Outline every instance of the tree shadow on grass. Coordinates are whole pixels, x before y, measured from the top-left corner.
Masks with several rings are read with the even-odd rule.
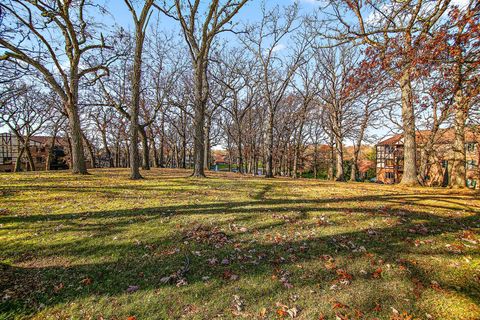
[[[129,286],[138,286],[138,292],[175,292],[179,279],[173,279],[171,283],[165,283],[164,278],[182,269],[187,255],[190,269],[184,276],[189,285],[179,289],[185,300],[198,293],[195,288],[202,285],[200,301],[216,300],[219,292],[225,288],[243,287],[245,279],[261,279],[272,282],[268,295],[272,297],[285,295],[285,291],[296,291],[320,286],[322,294],[328,294],[328,288],[338,280],[337,268],[330,270],[322,268],[325,257],[331,256],[338,261],[361,261],[370,259],[365,253],[382,258],[383,264],[402,265],[408,270],[402,276],[418,287],[429,288],[436,279],[412,261],[410,256],[420,254],[448,258],[479,257],[478,246],[463,248],[456,253],[445,247],[425,249],[422,253],[415,249],[416,242],[475,228],[479,225],[479,213],[472,210],[470,215],[444,217],[430,213],[432,209],[452,209],[448,204],[472,209],[457,202],[465,197],[445,197],[429,195],[428,199],[437,199],[439,204],[430,204],[422,211],[351,206],[347,203],[375,202],[393,206],[408,201],[411,205],[424,201],[425,197],[409,194],[395,194],[324,199],[264,199],[269,189],[268,184],[252,201],[232,202],[125,210],[89,212],[78,214],[62,214],[19,216],[0,216],[0,223],[5,225],[20,223],[49,224],[60,223],[64,226],[56,232],[86,232],[95,234],[91,241],[83,238],[56,244],[42,243],[29,244],[19,248],[27,256],[29,252],[43,263],[35,263],[36,258],[25,262],[0,265],[0,288],[4,301],[0,303],[0,315],[26,315],[35,313],[40,306],[50,307],[91,297],[112,297],[125,295]],[[205,239],[185,238],[183,231],[144,242],[126,241],[112,242],[110,237],[121,233],[136,224],[156,223],[160,219],[192,216],[193,222],[196,215],[233,215],[231,220],[219,220],[211,225],[224,231],[228,240],[220,245]],[[329,231],[329,225],[320,228],[309,220],[309,213],[338,215],[340,211],[344,217],[391,218],[397,221],[392,225],[364,228],[353,231]],[[377,301],[387,298],[398,303],[394,293],[384,292],[382,296],[375,292],[381,283],[387,285],[390,279],[371,279],[371,274],[355,273],[351,284],[369,280],[377,283],[361,295],[372,297],[354,302],[356,308],[365,313],[370,312]],[[479,306],[480,290],[476,279],[463,283],[438,282],[439,289],[459,292]],[[280,279],[284,270],[295,270],[297,264],[315,264],[313,276],[303,273],[304,279],[292,271],[291,289]],[[262,301],[266,292],[252,288],[248,294],[250,301]],[[247,233],[231,228],[231,222],[253,224]],[[254,226],[262,216],[275,217],[274,222]],[[296,236],[287,232],[291,229],[306,229],[308,236]],[[166,306],[164,311],[178,317],[178,306]],[[351,230],[348,220],[337,223],[336,227]],[[251,241],[248,232],[263,234],[265,237]],[[409,297],[414,308],[417,293],[413,292]],[[68,263],[69,257],[73,257],[85,263]],[[277,232],[285,232],[286,237],[274,237]],[[216,257],[216,263],[207,262]],[[203,280],[208,275],[210,280]],[[388,309],[383,315],[388,316]]]

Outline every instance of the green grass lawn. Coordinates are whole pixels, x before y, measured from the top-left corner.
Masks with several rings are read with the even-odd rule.
[[[44,173],[0,174],[0,319],[229,319],[234,318],[257,319],[295,318],[302,319],[480,319],[480,199],[471,191],[456,193],[451,190],[426,188],[416,189],[358,183],[338,183],[322,181],[254,178],[231,174],[211,174],[208,179],[187,179],[189,172],[177,170],[154,170],[144,173],[146,180],[131,182],[128,178],[128,170],[92,170],[89,176],[73,176],[68,173]]]

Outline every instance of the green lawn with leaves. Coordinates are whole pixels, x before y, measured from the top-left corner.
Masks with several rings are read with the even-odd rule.
[[[89,176],[72,176],[68,172],[0,174],[0,319],[231,319],[235,318],[256,319],[480,319],[480,200],[475,192],[427,188],[405,188],[364,183],[341,183],[314,180],[266,179],[223,173],[210,173],[208,179],[191,179],[188,171],[155,169],[144,173],[145,180],[129,181],[127,169],[93,170]]]

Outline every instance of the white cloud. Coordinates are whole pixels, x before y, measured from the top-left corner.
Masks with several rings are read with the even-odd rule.
[[[278,52],[283,50],[287,48],[286,47],[284,44],[279,44],[275,46],[272,50],[272,52]]]

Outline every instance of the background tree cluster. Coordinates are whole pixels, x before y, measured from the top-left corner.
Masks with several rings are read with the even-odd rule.
[[[237,14],[253,2],[248,0],[186,1],[125,0],[121,3],[130,13],[130,30],[120,26],[107,27],[102,20],[111,15],[101,1],[87,0],[5,0],[0,5],[0,122],[19,138],[31,170],[35,170],[29,149],[30,136],[41,133],[54,137],[60,136],[69,140],[72,173],[87,174],[87,160],[94,167],[130,167],[132,180],[141,178],[141,171],[156,167],[192,168],[194,176],[203,177],[212,164],[212,146],[222,146],[232,168],[241,173],[258,174],[261,168],[266,177],[281,175],[298,177],[306,162],[316,178],[322,162],[327,162],[328,178],[357,180],[361,145],[374,143],[379,131],[404,133],[404,171],[402,183],[412,185],[424,182],[428,163],[418,163],[415,131],[422,128],[431,130],[430,142],[424,146],[424,153],[433,152],[435,136],[443,128],[451,126],[455,129],[454,160],[451,184],[465,187],[465,129],[478,121],[479,75],[479,5],[476,0],[458,5],[452,1],[370,1],[352,0],[320,2],[315,13],[304,14],[298,4],[283,7],[261,2],[259,18],[254,21],[242,21]],[[350,172],[345,171],[345,145],[354,146]],[[174,28],[165,31],[160,21],[168,21]]]

